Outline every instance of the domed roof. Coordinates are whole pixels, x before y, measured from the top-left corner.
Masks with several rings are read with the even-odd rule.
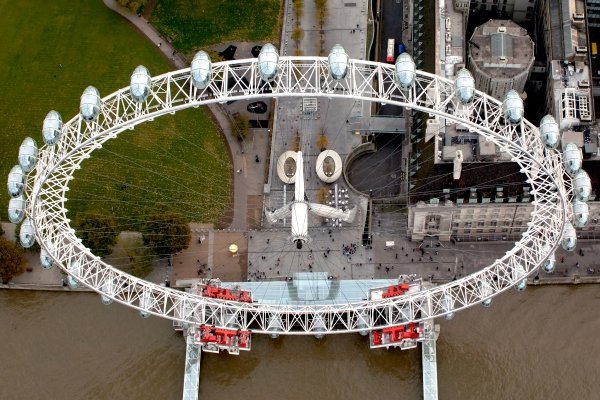
[[[336,181],[341,176],[342,170],[342,162],[341,158],[337,152],[333,150],[325,150],[318,155],[315,166],[317,175],[323,182],[328,183],[332,183]]]
[[[395,66],[395,73],[394,77],[397,85],[403,89],[407,89],[411,87],[414,83],[416,75],[416,67],[414,62],[412,58],[407,52],[400,54],[397,58]]]
[[[341,80],[346,76],[349,64],[349,57],[343,47],[339,44],[335,44],[332,49],[328,57],[329,68],[329,72],[332,78],[336,80]]]
[[[91,121],[95,119],[98,115],[100,111],[101,104],[100,93],[96,88],[92,86],[88,86],[84,91],[81,97],[80,104],[80,113],[83,119],[87,121]]]
[[[210,57],[206,52],[202,51],[198,51],[194,57],[191,64],[191,70],[192,82],[194,86],[200,89],[205,89],[210,82],[211,78],[211,67],[212,65]]]
[[[147,98],[150,93],[151,83],[151,78],[150,74],[148,70],[145,66],[141,65],[136,67],[131,76],[130,85],[130,92],[133,99],[139,102],[143,101]]]
[[[27,137],[22,143],[19,149],[19,153],[18,157],[19,163],[22,168],[24,172],[30,172],[33,168],[37,160],[38,149],[37,144],[33,138]]]
[[[547,148],[553,149],[557,147],[559,140],[559,127],[552,115],[546,115],[541,119],[540,124],[540,133],[543,141]]]
[[[280,155],[277,161],[277,175],[281,181],[287,184],[291,184],[295,183],[296,177],[296,161],[297,153],[293,151],[289,150]]]
[[[53,145],[60,139],[62,127],[63,124],[61,114],[53,110],[48,113],[43,122],[42,134],[44,142],[48,145]]]
[[[258,56],[258,64],[259,74],[262,80],[268,82],[272,81],[275,77],[278,71],[278,60],[279,56],[277,50],[272,44],[268,43],[262,47]]]
[[[520,123],[523,117],[524,111],[523,100],[515,90],[511,90],[506,93],[503,104],[504,108],[504,114],[506,119],[512,124],[516,124]]]
[[[460,102],[464,104],[468,103],[473,100],[475,88],[475,83],[474,79],[472,75],[466,68],[462,68],[462,69],[458,71],[455,81],[455,89],[457,97]]]
[[[8,175],[7,184],[8,193],[9,193],[11,197],[17,197],[22,194],[25,182],[25,175],[23,170],[20,165],[14,165]]]
[[[563,153],[564,164],[566,172],[572,176],[574,176],[581,169],[582,163],[582,156],[581,152],[577,146],[573,143],[568,143],[565,147]]]

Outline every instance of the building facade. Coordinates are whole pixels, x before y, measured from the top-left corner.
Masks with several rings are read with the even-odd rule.
[[[407,236],[413,241],[420,241],[427,237],[436,237],[443,241],[497,241],[518,240],[527,229],[527,225],[534,207],[532,203],[527,203],[457,204],[448,201],[438,204],[426,204],[421,202],[409,207]],[[592,201],[589,204],[589,222],[586,227],[578,228],[577,237],[583,239],[596,239],[600,237],[600,202]]]

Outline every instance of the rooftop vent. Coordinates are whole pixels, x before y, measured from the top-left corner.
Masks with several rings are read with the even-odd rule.
[[[589,81],[585,80],[582,80],[578,82],[578,87],[581,88],[589,88],[590,86]]]
[[[500,33],[506,33],[506,27],[498,27],[497,32]]]

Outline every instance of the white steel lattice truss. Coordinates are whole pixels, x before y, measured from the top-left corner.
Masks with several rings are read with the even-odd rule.
[[[119,302],[155,315],[187,323],[225,326],[225,317],[238,321],[240,328],[266,334],[273,325],[284,334],[308,334],[321,329],[325,321],[325,333],[355,332],[366,328],[358,323],[367,322],[368,328],[373,329],[426,320],[474,305],[515,285],[524,276],[511,273],[519,264],[529,276],[555,251],[560,242],[564,223],[571,218],[572,185],[570,179],[563,179],[564,172],[561,153],[545,149],[537,127],[525,120],[515,126],[504,121],[502,103],[478,91],[470,105],[462,106],[456,99],[453,81],[417,70],[415,85],[409,91],[401,91],[394,82],[394,65],[350,59],[348,74],[339,82],[330,78],[326,57],[280,57],[278,75],[272,83],[260,80],[256,58],[215,63],[212,67],[212,82],[202,91],[192,84],[189,68],[163,74],[152,79],[151,95],[139,104],[132,99],[128,87],[104,97],[100,114],[95,122],[87,122],[78,115],[64,124],[60,141],[56,145],[41,147],[36,168],[27,178],[27,215],[32,219],[38,241],[59,266],[84,285]],[[153,284],[129,275],[107,264],[84,247],[69,224],[65,207],[68,184],[81,162],[106,141],[142,122],[191,107],[239,99],[292,97],[348,98],[392,104],[430,113],[470,127],[511,155],[528,177],[535,200],[528,229],[512,250],[491,265],[467,277],[417,293],[386,299],[345,304],[315,305],[269,305],[257,303],[243,303],[202,297]],[[70,268],[77,261],[80,267]]]

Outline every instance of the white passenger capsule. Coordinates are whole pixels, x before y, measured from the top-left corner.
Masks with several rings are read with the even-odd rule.
[[[269,318],[269,324],[267,330],[269,332],[269,336],[274,339],[278,337],[281,331],[282,332],[283,330],[282,321],[280,316],[276,314],[272,314]]]
[[[518,264],[512,269],[512,276],[513,280],[517,280],[518,281],[515,287],[517,291],[524,291],[526,288],[527,284],[527,280],[525,277],[525,271],[522,265]]]
[[[8,175],[7,184],[8,193],[9,193],[11,197],[15,198],[19,196],[23,193],[25,182],[25,175],[23,170],[20,165],[15,165],[11,170]]]
[[[53,110],[48,113],[43,122],[42,134],[44,142],[48,145],[53,145],[58,142],[60,138],[63,124],[61,114]]]
[[[343,47],[339,44],[335,44],[332,49],[328,56],[329,72],[331,77],[336,80],[341,80],[346,76],[349,64],[349,57]]]
[[[53,261],[46,250],[45,249],[41,249],[40,254],[40,263],[42,268],[46,270],[50,269],[53,265]]]
[[[591,185],[591,181],[586,171],[581,168],[576,174],[574,178],[574,190],[576,198],[580,201],[584,202],[588,201],[591,194],[592,189]]]
[[[581,168],[582,164],[582,155],[580,149],[573,143],[568,143],[565,147],[563,153],[564,164],[566,172],[571,176],[575,176]]]
[[[505,117],[509,122],[513,124],[517,124],[521,122],[523,118],[524,110],[523,100],[515,90],[511,90],[506,93],[503,104]]]
[[[454,309],[455,303],[455,302],[450,293],[446,292],[444,295],[442,302],[443,308],[446,313],[445,316],[445,320],[449,320],[453,319],[455,314],[452,310]]]
[[[554,271],[555,267],[555,255],[554,253],[550,255],[544,262],[542,266],[544,271],[548,273],[552,273]]]
[[[83,119],[87,121],[91,121],[96,119],[99,114],[101,106],[100,92],[96,88],[92,86],[88,86],[84,91],[81,97],[80,104],[80,113]]]
[[[146,291],[144,291],[140,297],[139,302],[139,307],[143,309],[139,311],[141,318],[148,318],[151,314],[145,310],[149,308],[150,308],[152,304],[152,297],[150,293]]]
[[[577,199],[575,199],[573,203],[573,225],[576,227],[583,227],[587,225],[589,218],[589,209],[588,204]]]
[[[271,82],[276,76],[278,72],[278,60],[279,56],[277,51],[275,47],[271,44],[267,42],[261,49],[258,56],[258,65],[259,75],[263,81],[267,82]]]
[[[151,78],[150,74],[148,70],[145,66],[141,65],[135,68],[131,76],[130,83],[130,92],[133,99],[138,102],[142,102],[146,100],[151,90]]]
[[[455,83],[454,83],[456,95],[461,104],[466,104],[471,102],[474,96],[475,88],[475,82],[473,77],[471,73],[465,68],[460,69],[456,76]]]
[[[559,138],[559,127],[552,115],[546,115],[541,119],[539,128],[542,140],[548,149],[554,149],[558,146]]]
[[[35,242],[35,233],[33,225],[29,218],[25,218],[25,219],[20,228],[19,235],[20,243],[22,247],[26,248],[30,248]]]
[[[492,289],[490,285],[487,281],[482,281],[480,284],[481,293],[482,301],[482,305],[485,307],[490,307],[492,303],[492,298],[490,297],[493,293]]]
[[[210,66],[212,65],[210,57],[206,52],[202,51],[198,51],[194,57],[191,64],[191,72],[192,82],[195,87],[199,89],[205,89],[209,84],[211,80],[212,67]]]
[[[401,53],[397,58],[395,65],[395,71],[394,78],[397,85],[402,89],[406,90],[413,86],[416,76],[416,67],[414,62],[411,56],[407,53]]]
[[[19,163],[22,168],[24,172],[30,172],[33,168],[37,160],[38,149],[37,144],[33,138],[27,137],[22,143],[19,149],[19,153],[18,157]]]
[[[112,279],[108,279],[103,283],[102,288],[101,300],[102,304],[106,305],[110,305],[111,304],[113,300],[108,296],[112,296],[114,292],[114,284]]]
[[[358,314],[357,319],[357,323],[356,325],[359,330],[360,335],[365,336],[369,334],[369,327],[371,324],[371,318],[369,312],[365,310]]]
[[[570,221],[566,221],[563,231],[562,242],[562,246],[564,250],[568,251],[572,251],[576,248],[577,240],[576,231]]]
[[[9,199],[8,213],[8,217],[10,222],[16,224],[20,223],[23,219],[25,215],[25,202],[22,195]]]
[[[69,272],[73,273],[76,276],[80,276],[80,272],[81,266],[79,261],[77,260],[71,260],[71,264],[68,267]],[[67,283],[70,288],[73,289],[79,288],[80,286],[79,280],[70,274],[67,277]]]
[[[315,332],[314,336],[318,339],[322,339],[324,337],[324,333],[326,330],[326,326],[322,316],[316,315],[313,321],[313,331]]]

